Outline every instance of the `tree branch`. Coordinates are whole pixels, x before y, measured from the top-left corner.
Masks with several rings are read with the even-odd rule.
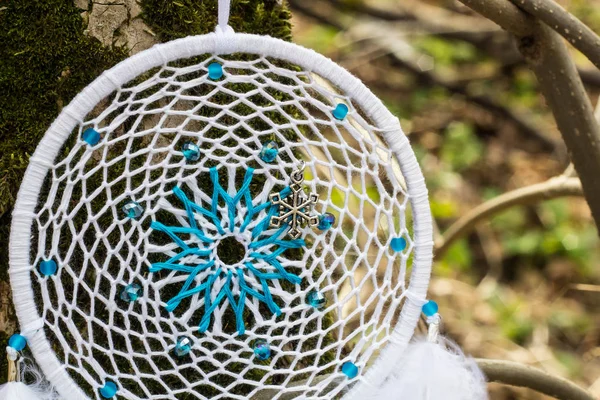
[[[578,178],[568,178],[564,176],[559,176],[542,183],[536,184],[505,193],[478,206],[469,212],[449,227],[436,244],[435,256],[436,260],[442,258],[451,245],[458,239],[464,236],[473,230],[478,223],[515,205],[523,205],[534,204],[544,200],[567,196],[582,196],[582,190],[581,184]]]
[[[378,4],[371,6],[363,1],[343,2],[339,0],[328,0],[335,5],[338,11],[347,10],[361,15],[365,15],[386,21],[400,22],[406,25],[411,22],[417,22],[421,29],[432,35],[446,39],[463,41],[473,45],[483,52],[495,58],[502,58],[499,61],[517,66],[524,62],[516,48],[513,48],[505,43],[512,38],[504,31],[495,31],[486,24],[475,24],[472,16],[470,21],[453,18],[453,14],[447,15],[442,15],[438,12],[433,12],[438,8],[421,2],[404,1],[400,4],[403,8],[401,12],[397,6],[393,7]],[[577,68],[584,84],[596,87],[600,86],[600,72],[594,69]],[[413,27],[407,26],[408,32],[415,32]],[[600,57],[600,53],[594,53],[594,57]],[[521,0],[511,0],[517,4]],[[431,15],[435,16],[432,21]]]
[[[459,0],[516,35],[519,40],[519,49],[537,77],[546,100],[552,110],[559,129],[570,153],[571,159],[580,178],[585,196],[597,226],[600,227],[600,181],[597,177],[600,170],[600,128],[593,115],[592,106],[573,62],[561,37],[547,26],[533,19],[507,0]]]
[[[349,38],[357,41],[365,38],[379,48],[384,50],[383,56],[387,58],[393,66],[404,69],[418,77],[421,82],[434,87],[442,87],[452,93],[458,94],[464,97],[466,101],[484,110],[497,117],[502,118],[510,122],[523,134],[537,139],[542,146],[544,151],[555,152],[558,159],[566,158],[563,144],[548,135],[526,116],[519,113],[499,103],[489,96],[483,95],[472,95],[467,89],[465,84],[449,82],[439,76],[436,72],[431,70],[427,71],[420,68],[416,59],[406,49],[398,39],[382,35],[376,36],[369,35],[370,32],[381,30],[381,22],[376,23],[362,22],[355,19],[352,25],[336,9],[331,7],[331,0],[315,3],[298,0],[288,0],[291,7],[316,20],[342,31],[346,31]]]
[[[508,0],[460,0],[465,4],[489,18],[517,36],[519,43],[519,49],[537,77],[542,91],[553,113],[559,129],[570,153],[571,158],[580,177],[586,199],[591,209],[596,225],[600,225],[600,179],[596,179],[600,166],[600,128],[594,119],[591,105],[575,66],[561,37],[556,33],[521,10]],[[330,13],[325,17],[322,11],[308,6],[303,1],[293,0],[290,3],[324,22],[341,29],[348,28],[341,18],[335,17]],[[401,59],[402,52],[391,51],[391,56],[395,61],[407,67],[406,60]],[[486,108],[490,104],[479,103]],[[510,114],[504,116],[510,118]],[[394,42],[390,37],[389,41]]]
[[[531,35],[533,31],[531,24],[532,20],[515,5],[506,0],[459,0],[464,4],[480,14],[496,23],[506,30],[514,34],[519,37],[523,37]]]
[[[498,360],[477,359],[476,361],[490,382],[494,382],[528,388],[553,397],[560,400],[595,400],[593,396],[585,390],[571,382],[561,377],[551,375],[541,370],[525,365],[514,362]]]
[[[492,98],[486,95],[476,94],[471,94],[467,89],[467,85],[463,84],[445,81],[433,71],[422,70],[413,62],[400,52],[395,52],[387,56],[391,64],[398,68],[402,68],[410,72],[416,76],[424,83],[432,87],[442,87],[450,92],[463,96],[465,101],[488,112],[498,119],[502,119],[509,122],[519,131],[526,136],[537,139],[544,151],[553,152],[558,159],[566,160],[567,156],[564,146],[559,140],[556,140],[545,133],[542,129],[538,127],[534,121],[525,114],[516,111],[497,102]],[[390,83],[386,82],[389,88]]]
[[[545,23],[565,38],[575,47],[583,53],[596,67],[600,68],[600,37],[586,25],[558,4],[552,0],[510,0],[516,5]]]

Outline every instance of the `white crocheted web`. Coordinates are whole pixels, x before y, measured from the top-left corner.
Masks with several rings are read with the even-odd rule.
[[[388,361],[402,351],[413,332],[427,286],[431,257],[431,226],[425,186],[411,150],[396,121],[360,82],[322,56],[288,43],[258,36],[213,34],[161,45],[128,60],[98,79],[66,108],[47,134],[33,157],[17,203],[11,240],[11,278],[21,326],[43,371],[66,399],[101,399],[99,391],[109,380],[118,386],[118,399],[204,399],[291,398],[329,399],[344,396],[356,398],[386,377]],[[304,226],[300,239],[290,239],[285,228],[272,228],[268,222],[277,209],[269,203],[269,195],[289,191],[290,175],[305,161],[305,190],[320,195],[313,214],[333,213],[335,221],[327,231]],[[266,162],[260,151],[271,141],[279,146],[275,159]],[[121,298],[127,285],[139,285],[139,297],[130,302]],[[185,336],[192,346],[188,354],[177,356],[176,345]],[[91,145],[82,138],[90,127],[101,135],[98,144]],[[46,277],[39,266],[50,259],[56,263],[57,271]],[[358,367],[358,376],[350,379],[341,369],[347,361]],[[208,73],[210,64],[221,64],[224,76],[212,80]],[[266,342],[271,356],[261,361],[253,350]],[[333,117],[338,103],[349,106],[347,117]],[[318,293],[328,302],[322,309],[310,300]],[[199,146],[199,158],[185,152],[192,145]],[[392,249],[405,241],[405,249]]]

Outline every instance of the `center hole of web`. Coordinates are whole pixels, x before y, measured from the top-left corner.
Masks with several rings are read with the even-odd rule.
[[[246,255],[246,249],[245,245],[232,236],[224,238],[218,243],[217,248],[217,255],[220,260],[225,264],[230,265],[234,265],[239,263],[245,259]]]

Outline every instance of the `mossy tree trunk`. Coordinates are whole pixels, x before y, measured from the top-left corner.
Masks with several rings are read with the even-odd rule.
[[[214,30],[217,18],[217,0],[107,0],[103,1],[81,0],[51,0],[43,2],[32,2],[24,0],[12,0],[0,10],[0,228],[3,239],[0,250],[0,344],[4,345],[11,334],[18,330],[8,278],[8,242],[12,208],[30,156],[51,123],[76,94],[104,71],[128,56],[150,47],[156,43],[190,35],[208,33]],[[290,12],[279,0],[232,0],[230,24],[235,31],[269,35],[287,40],[291,39]],[[0,384],[6,381],[6,360],[0,356]]]

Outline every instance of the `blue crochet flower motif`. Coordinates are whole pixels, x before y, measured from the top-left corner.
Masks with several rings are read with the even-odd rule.
[[[150,268],[150,272],[169,270],[188,275],[178,294],[166,302],[166,309],[170,312],[176,309],[183,299],[199,294],[204,300],[204,311],[199,326],[200,332],[205,332],[210,327],[212,313],[224,302],[228,301],[236,316],[236,329],[240,335],[245,333],[244,315],[245,305],[248,297],[253,297],[265,304],[273,314],[280,315],[281,310],[272,297],[270,281],[284,280],[298,285],[303,279],[287,271],[278,259],[287,249],[296,249],[305,246],[304,239],[285,240],[288,225],[278,229],[269,229],[270,219],[279,210],[268,201],[255,204],[250,189],[254,171],[251,167],[247,169],[241,188],[232,197],[219,183],[219,172],[214,166],[210,171],[210,176],[213,186],[210,208],[205,208],[189,199],[179,186],[173,189],[173,193],[181,202],[185,211],[187,226],[167,226],[157,221],[151,222],[151,228],[165,233],[172,239],[178,250],[168,261],[153,263]],[[243,262],[233,266],[225,264],[216,256],[216,245],[222,238],[233,236],[248,236],[247,254]],[[289,187],[279,192],[283,198],[291,192]],[[196,240],[184,240],[185,235],[194,236]],[[216,290],[214,285],[217,281],[221,283],[220,289]],[[219,208],[220,199],[225,205],[225,210]],[[244,210],[243,214],[237,211]]]

